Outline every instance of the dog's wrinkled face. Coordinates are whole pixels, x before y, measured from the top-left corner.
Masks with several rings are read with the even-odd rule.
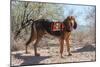
[[[64,21],[67,32],[68,30],[69,32],[73,30],[73,28],[76,29],[77,28],[77,24],[75,20],[75,17],[73,16],[68,16],[66,20]]]

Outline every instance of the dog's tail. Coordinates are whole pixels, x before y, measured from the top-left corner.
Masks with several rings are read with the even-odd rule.
[[[26,44],[27,46],[31,41],[33,36],[37,34],[36,27],[36,22],[34,20],[30,19],[31,20],[28,20],[27,24],[29,25],[30,23],[31,27],[31,30],[29,39]]]
[[[34,20],[33,23],[31,25],[31,36],[29,37],[37,37],[37,29],[36,22]]]
[[[14,40],[15,39],[17,39],[17,37],[21,32],[21,31],[27,27],[27,26],[32,25],[32,24],[34,20],[32,19],[27,20],[25,23],[21,23],[21,28],[15,32]]]

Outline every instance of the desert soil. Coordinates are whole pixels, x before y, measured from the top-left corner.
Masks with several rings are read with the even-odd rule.
[[[30,65],[43,64],[47,64],[58,63],[62,63],[77,62],[91,61],[95,61],[96,60],[95,53],[96,55],[95,51],[96,47],[95,49],[95,44],[91,44],[93,45],[83,45],[85,46],[75,45],[71,46],[71,50],[72,56],[68,56],[67,53],[66,48],[67,50],[66,45],[64,45],[64,49],[63,56],[65,58],[61,58],[60,55],[59,50],[59,46],[51,46],[39,47],[38,50],[38,54],[39,52],[41,56],[34,56],[34,51],[32,50],[28,50],[29,53],[27,54],[26,55],[24,50],[19,51],[15,51],[11,52],[11,66],[15,66],[26,65]]]

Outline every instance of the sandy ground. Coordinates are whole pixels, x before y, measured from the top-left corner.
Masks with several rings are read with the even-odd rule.
[[[64,58],[61,58],[60,55],[59,50],[59,46],[47,46],[42,48],[38,48],[38,54],[39,52],[41,56],[34,56],[34,51],[33,50],[29,50],[29,54],[25,54],[25,52],[23,51],[17,51],[11,52],[11,66],[15,66],[26,65],[30,65],[43,64],[47,64],[58,63],[62,63],[77,62],[91,61],[95,61],[96,60],[95,55],[96,57],[95,53],[95,49],[96,49],[94,44],[92,45],[84,45],[86,46],[75,45],[71,46],[71,48],[72,56],[67,56],[66,45],[64,45],[64,53],[63,54]]]

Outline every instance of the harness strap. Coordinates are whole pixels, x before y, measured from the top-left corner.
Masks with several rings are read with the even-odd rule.
[[[51,30],[54,31],[63,31],[64,29],[64,24],[59,22],[52,22],[51,25]],[[59,25],[60,25],[60,26],[59,27]]]

